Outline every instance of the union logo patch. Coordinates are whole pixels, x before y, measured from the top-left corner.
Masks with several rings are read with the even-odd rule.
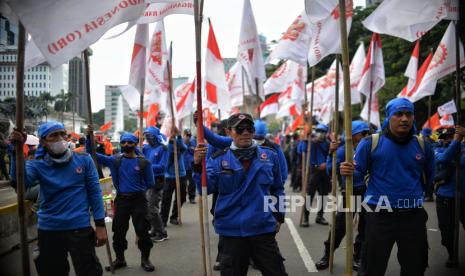
[[[139,166],[135,166],[134,168],[137,172],[138,170],[139,172],[140,168]]]
[[[266,153],[262,153],[260,157],[262,161],[263,160],[267,160],[268,158]]]
[[[81,174],[83,171],[81,167],[77,167],[75,171],[76,171],[77,174]]]
[[[416,160],[420,160],[421,158],[421,154],[416,154]]]
[[[222,160],[221,164],[223,168],[227,168],[229,165],[227,160]]]

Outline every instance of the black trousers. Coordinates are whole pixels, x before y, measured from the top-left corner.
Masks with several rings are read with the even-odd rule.
[[[150,224],[147,218],[147,213],[148,207],[144,191],[139,193],[123,194],[121,193],[117,194],[114,204],[115,204],[115,213],[112,226],[113,234],[113,247],[117,257],[123,257],[128,244],[126,238],[126,234],[129,228],[129,221],[131,217],[138,240],[138,246],[143,256],[148,256],[153,245],[149,235]]]
[[[187,185],[187,193],[190,201],[191,200],[195,200],[196,194],[196,185],[192,177],[192,170],[187,170],[186,173],[186,181],[188,182]]]
[[[446,247],[450,258],[453,254],[454,230],[455,210],[455,198],[451,198],[439,196],[437,196],[436,205],[437,214],[439,227],[441,234],[441,244]],[[462,198],[460,205],[460,220],[464,229],[465,229],[465,198]]]
[[[5,157],[4,153],[3,155],[0,156],[0,179],[4,179],[8,180],[9,179],[9,175],[7,171]]]
[[[308,179],[307,193],[310,197],[310,206],[312,203],[314,198],[317,190],[320,196],[326,196],[331,190],[330,178],[329,177],[324,170],[317,170],[316,168],[312,168],[312,171],[309,180]],[[324,207],[323,201],[317,215],[319,217],[323,217]],[[304,216],[308,219],[309,211],[305,208]]]
[[[262,274],[266,276],[280,276],[287,275],[284,265],[284,259],[281,254],[275,237],[275,233],[271,233],[248,237],[229,237],[220,235],[219,246],[219,258],[221,263],[224,268],[221,272],[221,276],[246,276],[248,270],[250,257],[252,259]]]
[[[390,212],[366,212],[366,234],[365,241],[362,248],[362,268],[357,275],[376,276],[384,276],[393,246],[396,242],[398,249],[397,257],[401,268],[401,276],[420,276],[424,275],[425,270],[428,265],[428,247],[426,227],[426,222],[428,218],[426,211],[421,208]]]
[[[164,187],[161,208],[161,216],[163,223],[167,223],[170,211],[172,199],[173,192],[175,193],[175,197],[174,201],[172,205],[172,209],[170,219],[177,219],[178,217],[177,201],[176,184],[176,180],[169,178],[165,178],[165,185]],[[186,177],[180,177],[181,204],[181,207],[185,203],[186,199]]]
[[[102,275],[102,267],[96,255],[95,246],[95,234],[93,228],[90,227],[67,231],[54,231],[38,230],[38,242],[40,253],[38,260],[38,271],[39,275],[50,276],[63,276],[69,274],[68,252],[70,254],[74,269],[77,276],[97,276]]]

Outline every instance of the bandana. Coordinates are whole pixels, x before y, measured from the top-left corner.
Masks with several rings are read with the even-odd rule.
[[[42,124],[40,126],[38,130],[38,135],[40,138],[44,138],[49,134],[55,131],[60,130],[65,130],[65,128],[63,124],[55,121],[50,121]]]

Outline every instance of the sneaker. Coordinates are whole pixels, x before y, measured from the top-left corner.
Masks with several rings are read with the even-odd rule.
[[[310,226],[309,223],[308,219],[304,219],[301,225],[301,227],[306,228],[308,228]]]
[[[221,271],[223,269],[223,265],[219,262],[216,262],[213,267],[213,270],[216,271]]]
[[[179,221],[176,219],[170,219],[170,224],[177,225],[179,225]]]
[[[162,242],[168,239],[168,237],[167,233],[161,234],[163,233],[157,233],[151,238],[153,242]]]
[[[322,225],[327,225],[329,224],[322,215],[321,217],[317,217],[316,219],[316,223]]]
[[[189,199],[190,204],[196,204],[196,203],[195,199]]]

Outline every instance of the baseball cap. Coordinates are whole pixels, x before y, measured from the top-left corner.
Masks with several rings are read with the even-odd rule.
[[[240,123],[244,122],[248,122],[249,124],[254,125],[254,123],[253,119],[251,115],[246,113],[236,113],[238,114],[231,115],[228,120],[228,128],[232,128],[237,127]]]

